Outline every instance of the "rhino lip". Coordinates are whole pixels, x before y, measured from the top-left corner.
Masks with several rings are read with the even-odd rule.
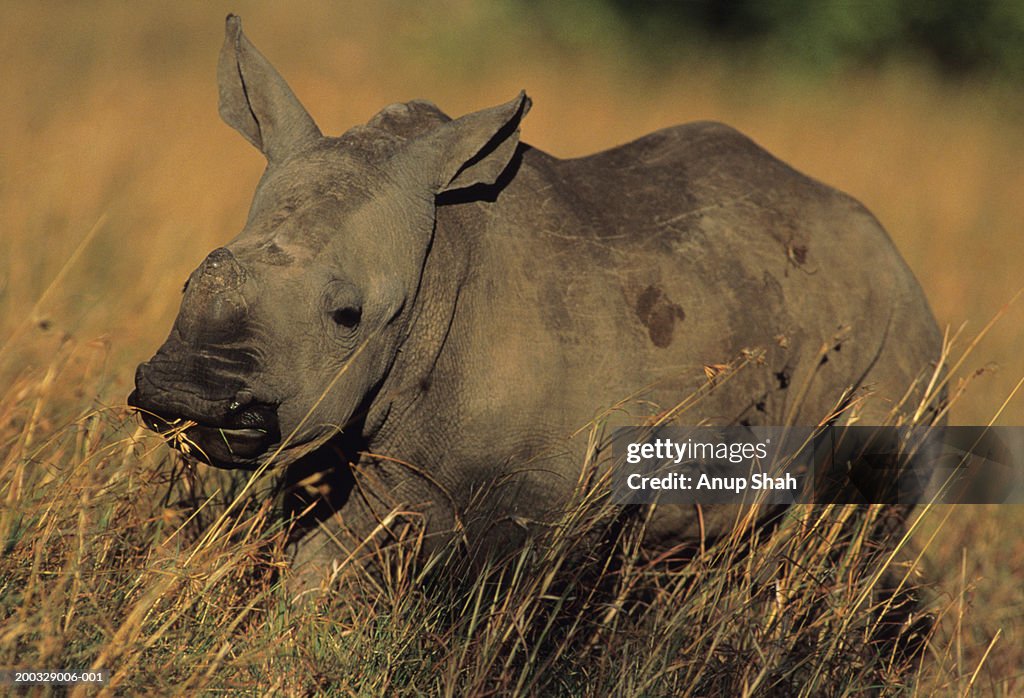
[[[250,408],[229,415],[230,424],[219,425],[199,420],[188,415],[174,416],[159,413],[139,406],[130,398],[129,403],[136,407],[146,427],[164,437],[170,445],[185,455],[217,467],[233,469],[254,469],[258,464],[258,458],[269,450],[280,438],[275,410],[268,406]]]
[[[231,429],[198,425],[185,429],[184,436],[198,448],[196,456],[212,465],[231,464],[236,466],[250,463],[266,451],[272,439],[266,430],[253,428]]]
[[[277,436],[266,429],[254,428],[228,428],[212,426],[194,422],[174,420],[177,424],[165,421],[158,417],[149,416],[142,418],[149,428],[161,434],[172,446],[186,455],[218,467],[251,469],[256,467],[258,457],[267,452],[270,446],[277,441]]]

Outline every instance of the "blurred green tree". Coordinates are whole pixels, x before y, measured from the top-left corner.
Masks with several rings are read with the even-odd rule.
[[[891,59],[922,59],[947,76],[981,76],[1014,79],[1024,78],[1024,0],[685,0],[597,0],[585,3],[574,0],[552,3],[542,0],[519,0],[546,21],[554,32],[572,43],[580,39],[580,26],[588,27],[587,35],[593,37],[596,24],[610,33],[625,33],[654,58],[695,42],[758,52],[818,71],[874,65]]]

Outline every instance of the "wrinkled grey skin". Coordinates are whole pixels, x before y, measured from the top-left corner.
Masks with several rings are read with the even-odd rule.
[[[315,470],[326,470],[332,526],[352,535],[333,537],[314,530],[300,544],[296,564],[312,579],[375,528],[379,518],[396,507],[425,514],[431,542],[459,525],[473,545],[516,539],[535,522],[549,520],[567,500],[578,478],[592,421],[632,425],[669,410],[709,383],[704,367],[759,356],[678,416],[681,423],[817,424],[852,395],[872,394],[860,408],[862,423],[878,422],[909,392],[911,405],[939,357],[941,336],[921,290],[880,225],[858,202],[789,168],[729,126],[705,122],[669,128],[590,156],[562,161],[519,141],[520,125],[531,105],[524,93],[501,105],[453,120],[426,101],[393,105],[338,138],[324,137],[281,77],[242,34],[239,19],[230,16],[218,70],[221,116],[264,154],[268,162],[242,233],[207,258],[189,280],[171,335],[151,360],[139,367],[131,400],[155,430],[180,417],[200,423],[188,435],[215,466],[252,469],[286,443],[273,462],[292,482]],[[697,535],[694,510],[662,506],[650,525],[652,543]],[[465,510],[483,492],[487,505],[477,520]],[[726,524],[705,520],[707,535]]]

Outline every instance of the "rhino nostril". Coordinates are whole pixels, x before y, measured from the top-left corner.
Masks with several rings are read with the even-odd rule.
[[[244,389],[238,391],[228,406],[228,415],[227,422],[233,428],[251,428],[271,431],[276,429],[276,409],[273,405],[257,400],[250,390]]]
[[[247,410],[241,414],[238,421],[240,426],[252,428],[259,428],[264,426],[266,421],[264,415],[260,412],[253,410]]]

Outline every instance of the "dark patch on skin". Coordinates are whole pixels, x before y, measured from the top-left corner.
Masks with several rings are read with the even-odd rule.
[[[820,366],[827,364],[829,360],[827,354],[823,355],[819,363],[819,367]]]
[[[789,385],[791,379],[789,369],[788,367],[776,373],[775,372],[775,377],[778,382],[779,389],[786,389]]]
[[[539,301],[545,323],[552,331],[559,332],[565,331],[573,326],[573,318],[566,303],[565,291],[553,284],[546,284],[540,291]],[[531,273],[528,267],[527,273]]]
[[[766,292],[778,297],[782,295],[782,288],[780,282],[769,271],[764,271],[762,279]]]
[[[265,263],[276,266],[288,266],[294,262],[293,256],[280,247],[275,241],[271,240],[260,246],[264,254],[260,259]]]
[[[766,402],[763,398],[754,405],[756,410],[763,413],[767,411],[766,406]]]
[[[272,229],[277,227],[287,220],[294,212],[296,207],[294,204],[288,203],[283,205],[268,218],[268,228]]]
[[[646,288],[638,297],[636,305],[636,313],[641,322],[648,328],[649,337],[654,345],[661,348],[665,348],[671,344],[676,319],[680,321],[685,320],[685,313],[679,305],[673,302],[666,296],[661,288],[651,285]]]
[[[812,275],[817,273],[817,268],[806,268],[809,256],[809,246],[804,243],[797,243],[792,240],[786,244],[786,256],[789,264],[807,274]],[[788,278],[788,269],[785,274]]]
[[[795,245],[790,248],[793,260],[799,265],[803,265],[806,263],[808,250],[807,245]]]

